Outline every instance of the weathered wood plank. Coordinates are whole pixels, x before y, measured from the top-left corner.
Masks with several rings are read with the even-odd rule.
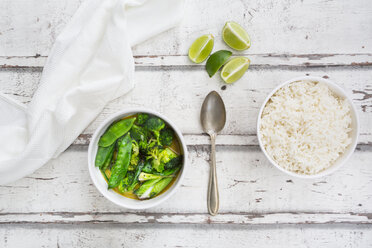
[[[269,228],[265,226],[202,225],[181,225],[176,227],[172,225],[158,225],[154,224],[140,225],[133,224],[129,225],[105,225],[49,225],[45,226],[35,225],[22,226],[18,225],[0,226],[0,246],[4,248],[17,247],[58,247],[62,248],[69,247],[88,247],[92,248],[111,247],[196,247],[214,247],[218,248],[233,247],[272,247],[302,248],[315,247],[339,248],[346,247],[365,248],[372,247],[372,230],[371,226],[347,225],[336,225],[331,228],[327,226],[309,226],[305,225],[291,226],[276,226]]]
[[[279,1],[243,1],[207,0],[203,1],[193,0],[188,0],[185,9],[185,16],[183,22],[175,28],[160,35],[155,39],[145,42],[134,49],[134,55],[184,55],[192,41],[201,34],[212,33],[216,36],[215,50],[227,48],[222,41],[220,33],[225,22],[229,20],[233,20],[244,25],[251,36],[252,46],[248,53],[257,54],[314,54],[340,54],[371,53],[372,43],[372,33],[369,27],[372,22],[372,4],[370,0],[347,1],[326,1],[318,0],[300,1],[292,0],[283,2]],[[47,1],[33,0],[2,0],[0,7],[0,56],[33,56],[38,55],[47,56],[52,45],[57,35],[69,20],[83,0],[51,0]]]
[[[360,119],[361,134],[359,144],[370,144],[372,140],[371,128],[372,124],[371,112],[372,108],[372,80],[369,68],[316,68],[292,69],[288,68],[272,69],[251,68],[241,80],[232,85],[224,85],[218,75],[210,79],[204,69],[153,69],[139,69],[136,73],[136,88],[127,95],[117,99],[110,103],[97,118],[76,141],[75,144],[88,144],[90,136],[101,122],[110,115],[125,108],[134,107],[143,107],[150,108],[165,114],[185,133],[189,145],[199,145],[208,144],[208,137],[199,135],[203,132],[199,122],[199,113],[202,102],[207,93],[212,90],[216,90],[223,96],[227,109],[227,124],[217,142],[221,145],[257,145],[256,135],[256,119],[260,106],[269,92],[278,84],[294,77],[306,75],[315,75],[329,78],[344,87],[351,96],[357,108]],[[2,69],[0,73],[0,91],[11,96],[24,103],[28,103],[37,87],[41,73],[40,69]]]
[[[303,213],[299,212],[293,213],[246,213],[242,212],[236,213],[222,213],[212,217],[206,214],[190,213],[168,213],[162,214],[146,213],[148,214],[134,213],[113,212],[105,213],[97,212],[87,213],[59,212],[45,213],[10,213],[0,214],[0,224],[68,224],[142,224],[146,223],[167,224],[230,224],[251,225],[296,224],[372,224],[372,213]]]
[[[250,135],[249,134],[245,135],[233,135],[228,134],[226,135],[218,135],[216,142],[216,145],[221,146],[257,146],[258,142],[257,135],[254,134]],[[183,134],[187,145],[195,146],[210,145],[210,140],[209,136],[201,134]],[[74,141],[73,145],[89,145],[92,135],[90,134],[82,134]],[[361,134],[358,140],[358,145],[372,145],[372,134]]]
[[[251,62],[251,66],[258,67],[286,67],[290,66],[295,67],[317,67],[354,66],[372,66],[372,54],[364,53],[366,54],[285,54],[258,54],[242,53],[238,56],[246,56],[250,58]],[[204,67],[206,63],[198,64],[193,64],[189,59],[187,55],[183,54],[184,55],[134,55],[136,68],[147,67],[173,67],[177,66],[200,67]],[[44,67],[47,57],[38,55],[34,56],[12,56],[8,57],[0,56],[0,68],[23,68],[28,67],[35,68]]]
[[[274,223],[278,220],[297,223],[305,222],[310,220],[314,223],[322,223],[336,221],[370,223],[372,210],[372,195],[370,190],[372,186],[372,168],[369,163],[372,152],[371,146],[359,147],[348,163],[337,172],[332,175],[319,179],[309,180],[300,180],[286,175],[272,166],[257,147],[217,147],[217,171],[219,180],[220,198],[220,212],[227,216],[215,220],[238,223],[241,214],[241,220],[248,223],[265,221]],[[103,220],[110,218],[110,214],[117,215],[122,215],[121,222],[151,222],[146,216],[155,215],[164,220],[169,217],[171,222],[175,222],[179,219],[198,223],[202,223],[206,220],[198,220],[200,216],[207,214],[206,203],[207,183],[209,174],[209,149],[205,147],[189,147],[189,162],[185,178],[177,193],[162,205],[141,212],[123,209],[107,201],[96,189],[92,184],[87,167],[87,146],[74,146],[60,156],[29,176],[11,184],[0,186],[0,212],[2,216],[0,222],[17,222],[23,220],[36,221],[38,213],[42,213],[39,219],[42,222],[53,222],[62,217],[57,215],[63,212],[69,221],[77,220],[81,221],[89,215],[94,219],[96,214]],[[246,216],[255,216],[251,222]],[[21,215],[31,213],[29,217]],[[267,217],[259,218],[266,213]],[[71,213],[71,219],[67,216]]]

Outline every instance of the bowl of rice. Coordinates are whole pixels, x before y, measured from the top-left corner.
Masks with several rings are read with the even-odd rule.
[[[288,81],[275,88],[265,100],[260,110],[257,121],[257,134],[260,147],[267,158],[276,168],[292,176],[303,178],[318,178],[329,174],[340,168],[351,156],[357,144],[359,127],[358,118],[354,105],[342,88],[327,79],[316,77],[300,77]]]

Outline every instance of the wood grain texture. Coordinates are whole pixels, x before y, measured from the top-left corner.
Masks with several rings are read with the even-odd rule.
[[[348,68],[336,68],[309,68],[299,69],[283,68],[273,69],[251,68],[240,81],[226,87],[218,75],[210,79],[204,69],[194,69],[138,69],[135,75],[136,83],[135,89],[125,96],[112,101],[76,141],[75,144],[88,144],[90,136],[102,121],[112,114],[125,108],[136,107],[146,107],[163,113],[173,121],[186,136],[189,145],[203,145],[209,143],[208,137],[202,135],[202,130],[199,119],[200,107],[205,96],[212,90],[217,90],[222,96],[227,107],[227,124],[217,141],[218,145],[257,145],[256,132],[256,118],[262,103],[268,94],[279,84],[291,78],[308,75],[328,78],[346,89],[347,93],[351,96],[360,116],[360,144],[372,144],[371,128],[372,124],[371,114],[372,110],[372,81],[370,69],[358,67]],[[34,91],[36,90],[41,73],[40,69],[2,69],[0,73],[0,90],[5,93],[26,104],[30,101]]]
[[[218,248],[233,247],[267,247],[306,248],[310,247],[345,248],[349,247],[358,248],[370,248],[372,241],[372,227],[363,225],[334,225],[330,228],[323,226],[302,225],[290,226],[275,225],[270,227],[264,226],[209,225],[180,225],[176,228],[172,225],[159,225],[155,224],[139,225],[134,224],[128,225],[98,225],[49,225],[45,226],[35,225],[14,225],[0,226],[0,246],[4,248],[19,247],[37,248],[44,247],[68,248],[73,247],[85,248],[118,247],[181,247],[214,247]]]
[[[211,221],[215,223],[271,224],[280,223],[331,223],[335,222],[348,223],[371,223],[372,203],[372,195],[370,190],[372,186],[372,167],[367,164],[372,154],[371,146],[360,147],[349,162],[334,174],[320,179],[308,180],[295,179],[286,175],[271,166],[257,147],[217,147],[217,171],[219,178],[221,216],[208,220],[206,204],[207,184],[209,168],[209,147],[189,147],[189,163],[183,183],[174,196],[160,206],[141,211],[125,210],[107,201],[92,184],[87,168],[87,146],[74,146],[30,176],[8,185],[0,186],[0,223],[28,223],[77,222],[95,222],[93,220],[123,223],[140,223],[153,222],[178,223],[207,223]]]
[[[302,1],[295,0],[279,1],[268,0],[264,1],[186,0],[185,17],[179,26],[135,47],[134,54],[143,56],[152,55],[185,55],[188,48],[194,39],[203,34],[211,33],[216,37],[215,50],[228,48],[221,40],[221,31],[226,21],[233,20],[243,25],[251,36],[252,44],[248,54],[341,54],[372,53],[372,33],[369,28],[372,21],[372,2],[368,0],[349,1],[345,0],[333,1],[312,0]],[[82,0],[3,0],[0,4],[0,56],[47,56],[56,37],[70,19]]]
[[[276,1],[186,0],[185,18],[179,26],[133,48],[136,66],[136,87],[131,93],[110,103],[66,152],[31,175],[12,184],[0,186],[0,247],[201,247],[282,247],[372,247],[372,145],[372,77],[372,1],[366,0],[349,1],[297,0]],[[328,78],[344,87],[356,105],[361,123],[361,133],[357,150],[348,163],[334,174],[317,180],[298,180],[285,175],[271,166],[257,146],[255,122],[258,111],[267,94],[278,84],[291,78],[306,75]],[[148,107],[164,114],[175,122],[185,135],[189,151],[189,169],[181,186],[173,197],[158,207],[143,211],[125,210],[107,201],[93,186],[87,170],[87,145],[93,132],[106,117],[127,107]],[[54,41],[83,0],[1,0],[0,8],[0,91],[28,105],[38,85],[42,69]],[[252,62],[251,67],[242,80],[233,85],[225,86],[217,75],[210,80],[202,65],[191,64],[187,57],[188,47],[195,38],[203,34],[211,33],[216,37],[214,50],[229,49],[221,40],[221,30],[226,20],[234,20],[246,27],[252,39],[252,47],[247,51],[233,54],[248,56]],[[221,203],[221,214],[212,218],[207,215],[206,204],[207,183],[209,168],[209,139],[202,132],[198,119],[200,106],[205,95],[212,90],[217,90],[225,100],[228,112],[228,124],[217,140],[217,158]]]
[[[263,68],[268,67],[305,67],[329,67],[352,66],[359,66],[363,67],[368,66],[372,66],[372,54],[365,53],[361,54],[261,54],[239,53],[239,55],[232,55],[232,57],[241,56],[248,56],[252,63],[251,67],[259,67]],[[134,56],[136,68],[149,67],[188,67],[199,68],[205,66],[205,62],[200,64],[192,64],[187,55],[183,54],[184,55],[136,55]],[[46,61],[47,57],[38,55],[32,56],[0,56],[0,68],[38,68],[43,67]]]
[[[49,213],[41,212],[43,213],[10,213],[0,214],[0,224],[116,224],[144,224],[148,223],[161,224],[230,224],[251,225],[296,224],[372,224],[372,214],[358,213],[301,213],[303,212],[289,213],[221,213],[212,217],[203,213],[124,213],[120,212],[98,213],[53,212]]]

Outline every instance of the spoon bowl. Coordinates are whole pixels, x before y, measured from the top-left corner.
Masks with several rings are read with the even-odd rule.
[[[208,134],[220,132],[224,127],[226,120],[226,112],[224,103],[221,97],[216,91],[211,91],[206,97],[203,103],[200,116],[202,125],[204,132],[208,133]]]

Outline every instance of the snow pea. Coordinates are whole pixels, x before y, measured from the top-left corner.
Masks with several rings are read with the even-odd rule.
[[[124,193],[129,191],[129,189],[128,189],[132,182],[134,177],[134,173],[132,172],[128,172],[126,176],[119,184],[118,188],[119,192]]]
[[[109,160],[111,154],[111,158],[114,150],[114,149],[115,144],[113,144],[107,147],[98,147],[98,148],[95,160],[95,166],[102,168],[105,164],[107,160]],[[111,162],[111,159],[110,160]]]
[[[132,141],[130,137],[130,134],[128,133],[122,139],[118,140],[118,148],[116,160],[111,170],[111,176],[108,183],[108,187],[109,189],[117,187],[120,183],[125,177],[126,176],[131,157],[132,147]]]
[[[114,155],[115,148],[114,148],[109,155],[105,163],[103,164],[102,169],[104,171],[109,167],[113,159],[113,155]],[[111,145],[113,146],[114,147],[115,147],[115,143]]]
[[[100,138],[98,145],[101,147],[107,147],[111,145],[120,137],[127,133],[131,128],[133,124],[136,119],[134,116],[133,118],[125,119],[119,121],[110,126],[106,131]]]

